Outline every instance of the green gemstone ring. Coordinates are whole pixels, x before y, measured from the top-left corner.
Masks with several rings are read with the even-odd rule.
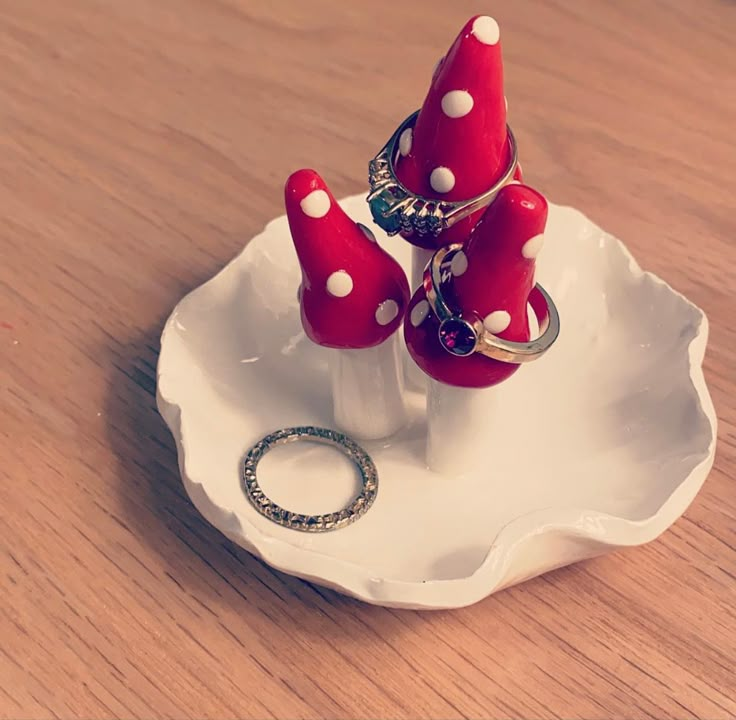
[[[386,144],[369,163],[369,178],[370,190],[367,199],[373,219],[389,236],[400,232],[407,234],[431,235],[436,236],[456,223],[492,203],[499,191],[512,180],[518,165],[517,147],[512,130],[507,125],[507,135],[509,147],[509,164],[500,179],[487,192],[465,201],[448,201],[435,198],[427,198],[413,193],[397,178],[394,166],[398,154],[401,134],[415,125],[419,112],[415,111],[399,126]]]

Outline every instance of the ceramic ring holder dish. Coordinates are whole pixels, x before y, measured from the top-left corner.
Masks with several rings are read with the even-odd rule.
[[[716,418],[701,368],[709,329],[704,313],[658,277],[642,271],[625,246],[573,208],[554,205],[529,189],[517,192],[512,187],[486,210],[515,244],[542,222],[544,250],[538,254],[540,239],[514,246],[521,279],[540,283],[554,300],[562,320],[561,336],[544,357],[513,372],[480,364],[474,372],[458,373],[437,354],[420,282],[404,283],[431,254],[426,238],[389,238],[372,224],[365,193],[343,199],[338,207],[351,219],[344,232],[356,230],[376,244],[357,259],[376,270],[370,283],[339,275],[328,284],[337,297],[350,298],[356,318],[335,338],[330,302],[308,307],[319,288],[307,287],[288,219],[274,218],[221,272],[179,301],[164,329],[158,368],[157,404],[175,439],[183,484],[199,512],[226,536],[277,569],[373,603],[406,608],[451,608],[472,604],[494,592],[566,564],[655,539],[684,512],[704,482],[715,458]],[[279,525],[259,513],[245,495],[241,473],[246,452],[261,438],[282,427],[315,426],[331,428],[349,423],[360,403],[371,403],[372,410],[353,429],[375,439],[358,439],[376,465],[381,489],[369,511],[349,526],[327,533],[305,533]],[[402,140],[396,169],[405,185],[425,197],[440,191],[452,196],[448,173],[438,172],[423,187],[417,170],[431,161],[452,172],[461,197],[476,197],[503,163],[505,112],[502,96],[483,100],[477,77],[495,77],[499,41],[495,22],[483,17],[470,20],[434,73],[429,94],[410,137]],[[307,516],[336,512],[358,493],[353,465],[333,450],[300,443],[267,454],[258,473],[265,494],[280,506]],[[476,259],[505,249],[483,240],[494,236],[490,217],[461,219],[441,236],[442,244],[461,242],[472,233],[453,280],[465,302],[474,295]],[[472,105],[494,110],[483,117],[483,143],[471,168],[460,156],[431,157],[451,146],[429,142],[431,132],[450,133],[463,112],[475,123]],[[451,432],[469,466],[459,473],[450,452],[429,458],[433,432],[440,438]],[[537,198],[519,235],[520,220],[504,225],[504,205],[519,197]],[[432,378],[402,391],[401,366],[418,364]],[[370,392],[370,379],[377,369],[394,389]],[[317,220],[326,209],[320,193],[305,205]],[[471,411],[472,427],[436,420]],[[500,332],[509,319],[489,313],[487,330]],[[537,265],[531,274],[517,252],[521,246]],[[469,80],[453,78],[454,68],[475,70]],[[473,98],[450,94],[460,81]],[[309,274],[327,271],[311,255]],[[339,234],[340,242],[358,243],[358,236]],[[333,218],[339,204],[326,192]],[[474,125],[465,125],[464,135],[472,141]],[[292,202],[306,199],[296,187]],[[362,377],[355,395],[346,392]],[[494,122],[501,136],[491,141]]]

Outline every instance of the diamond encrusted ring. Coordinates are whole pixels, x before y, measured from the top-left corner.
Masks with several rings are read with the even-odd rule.
[[[247,497],[256,510],[271,521],[288,528],[305,532],[325,532],[343,528],[359,519],[370,507],[377,496],[378,484],[378,476],[374,462],[364,449],[349,437],[334,430],[313,426],[300,426],[281,429],[266,436],[259,441],[248,451],[243,462],[243,483]],[[267,497],[259,485],[256,472],[258,464],[266,453],[277,446],[298,441],[310,441],[330,445],[341,451],[357,466],[362,482],[361,491],[349,505],[339,511],[318,515],[307,515],[287,510],[279,506]]]

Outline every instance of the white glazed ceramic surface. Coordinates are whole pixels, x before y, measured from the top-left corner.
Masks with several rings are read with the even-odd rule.
[[[273,221],[222,272],[179,302],[164,331],[158,370],[158,405],[176,440],[183,482],[196,507],[223,533],[276,568],[380,605],[420,608],[448,608],[471,604],[495,591],[563,565],[656,538],[683,513],[703,483],[713,462],[716,420],[701,368],[707,337],[707,319],[701,311],[655,276],[642,272],[624,246],[572,208],[551,206],[545,246],[538,263],[538,278],[556,300],[563,324],[559,341],[543,360],[523,368],[499,388],[488,414],[492,440],[476,450],[487,458],[484,472],[452,480],[429,471],[424,464],[426,428],[422,395],[409,396],[410,424],[388,441],[362,443],[376,461],[380,479],[378,497],[372,509],[355,524],[336,532],[314,535],[282,528],[258,515],[241,489],[240,462],[248,447],[276,428],[302,424],[333,426],[327,350],[310,344],[301,331],[296,293],[300,273],[284,216]],[[297,512],[316,513],[337,510],[355,491],[354,472],[346,459],[330,448],[301,443],[275,449],[261,462],[258,479],[275,501]],[[399,239],[376,234],[409,271],[410,247]],[[363,195],[341,202],[354,219],[370,223]]]

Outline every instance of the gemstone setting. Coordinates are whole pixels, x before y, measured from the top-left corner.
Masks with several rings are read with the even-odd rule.
[[[475,327],[468,321],[458,317],[449,317],[442,322],[439,328],[438,335],[441,346],[449,353],[455,356],[462,357],[466,357],[470,355],[475,351],[478,341],[478,336]]]
[[[401,228],[400,215],[396,213],[389,215],[388,212],[391,208],[391,204],[380,194],[369,202],[370,211],[374,221],[380,227],[389,235],[394,235],[398,233]]]

